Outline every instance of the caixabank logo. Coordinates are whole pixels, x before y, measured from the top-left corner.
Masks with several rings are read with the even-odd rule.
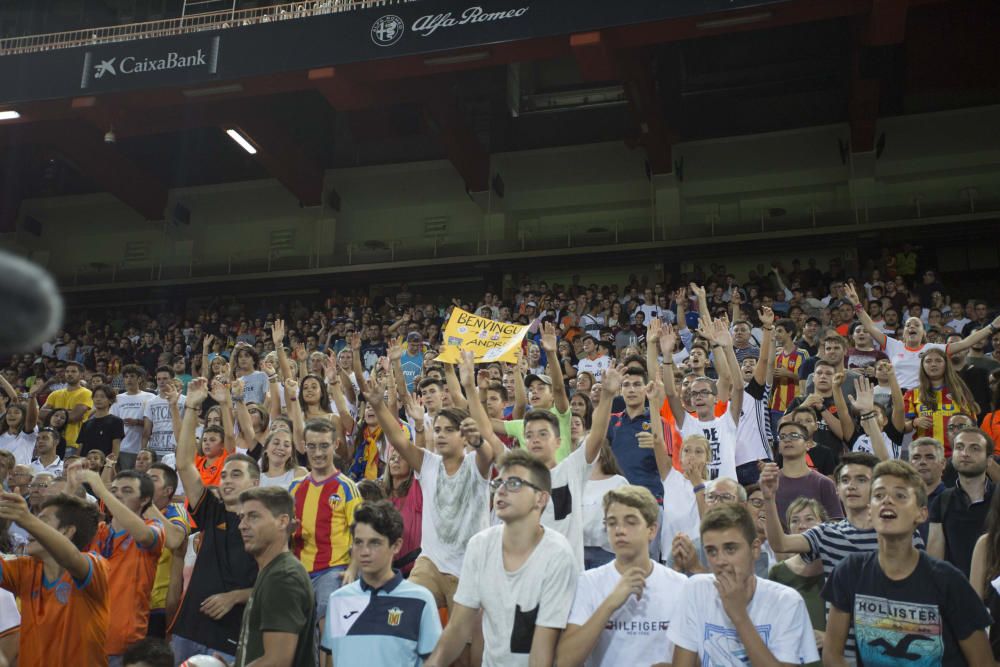
[[[172,50],[161,53],[142,54],[128,53],[123,55],[105,54],[96,55],[92,50],[84,53],[80,89],[87,89],[98,83],[108,84],[111,80],[138,75],[192,69],[199,69],[211,74],[217,74],[220,45],[220,36],[213,36],[207,45],[186,50]]]

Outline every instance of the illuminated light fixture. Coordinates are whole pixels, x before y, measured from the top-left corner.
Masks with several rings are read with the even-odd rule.
[[[450,65],[481,61],[490,58],[490,51],[477,51],[469,53],[450,56],[433,57],[424,59],[423,63],[428,66]]]
[[[4,110],[0,112],[0,121],[8,120],[12,120],[20,118],[20,113],[14,110]]]
[[[744,25],[766,21],[772,18],[773,14],[770,12],[759,13],[730,18],[704,21],[695,23],[697,29],[704,30],[723,28]]]
[[[248,139],[235,129],[230,128],[225,131],[227,135],[247,152],[252,155],[257,154],[257,149]]]

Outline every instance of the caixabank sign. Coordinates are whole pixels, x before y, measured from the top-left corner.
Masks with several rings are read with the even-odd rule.
[[[235,28],[32,53],[0,56],[0,103],[70,97],[80,95],[178,85],[190,86],[267,74],[378,59],[422,54],[621,26],[772,4],[776,0],[631,0],[625,4],[600,0],[578,0],[573,3],[550,0],[406,0],[394,4],[287,20],[278,20]]]

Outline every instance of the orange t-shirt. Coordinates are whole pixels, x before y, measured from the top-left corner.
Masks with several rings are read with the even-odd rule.
[[[195,455],[195,465],[201,476],[204,485],[209,486],[218,486],[221,481],[221,473],[230,452],[224,449],[222,454],[209,464],[207,457],[200,455]]]
[[[164,530],[157,520],[145,520],[155,537],[154,543],[147,547],[138,546],[128,531],[115,532],[109,523],[101,523],[92,545],[109,563],[110,617],[105,650],[108,655],[121,655],[129,645],[145,637],[147,633],[152,587],[160,555],[164,542]]]
[[[65,570],[56,582],[45,582],[42,562],[30,557],[22,557],[0,560],[2,571],[2,585],[20,599],[22,623],[20,636],[19,665],[83,665],[104,667],[108,665],[105,646],[109,621],[109,581],[107,561],[96,553],[90,552],[83,555],[90,561],[90,572],[81,580],[76,580]]]
[[[982,430],[989,434],[995,443],[994,452],[995,455],[1000,455],[1000,409],[987,414],[984,418],[981,425]]]

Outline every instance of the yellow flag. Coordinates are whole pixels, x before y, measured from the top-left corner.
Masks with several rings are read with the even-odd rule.
[[[435,360],[451,364],[459,363],[461,351],[470,350],[474,353],[476,363],[483,363],[496,361],[516,363],[516,351],[520,345],[528,328],[528,325],[507,324],[478,316],[458,308],[454,308],[444,330],[442,350]]]

